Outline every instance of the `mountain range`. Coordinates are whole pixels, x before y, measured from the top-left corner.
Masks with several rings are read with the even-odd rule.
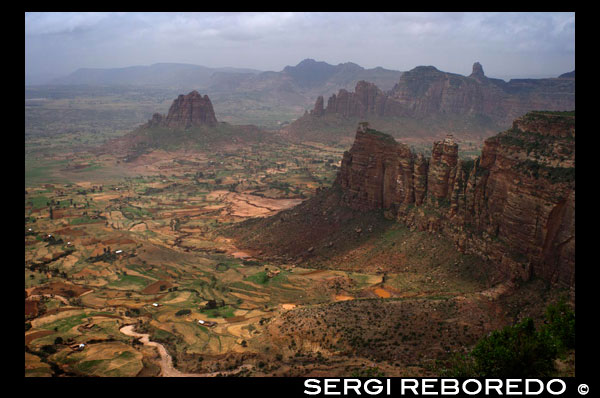
[[[368,82],[379,101],[386,96],[386,109],[370,110],[376,116],[403,117],[407,120],[394,120],[393,125],[400,124],[412,132],[438,130],[483,131],[488,135],[508,125],[510,121],[530,110],[541,109],[568,110],[561,106],[546,106],[549,101],[553,104],[574,103],[574,70],[553,79],[514,79],[507,81],[486,77],[480,64],[470,77],[441,71],[432,66],[419,66],[408,72],[395,71],[379,67],[368,69],[351,62],[334,65],[306,58],[295,66],[288,66],[278,72],[239,68],[212,68],[196,65],[169,63],[108,69],[80,69],[65,77],[53,81],[54,86],[84,88],[125,86],[185,92],[197,90],[207,93],[215,106],[220,120],[235,124],[254,124],[276,131],[301,117],[306,110],[312,108],[319,97],[330,98],[336,94],[338,109],[347,93],[356,89],[358,82]],[[344,127],[344,120],[335,120],[333,126],[343,128],[346,135],[351,135],[357,120],[352,120]],[[425,126],[418,116],[426,114],[433,108],[435,117]],[[375,127],[393,134],[387,127],[372,121]],[[309,131],[313,126],[300,126]],[[326,113],[334,109],[327,106]],[[465,108],[469,120],[465,121]],[[518,111],[507,111],[507,107]]]
[[[302,140],[333,141],[350,137],[357,122],[368,120],[378,129],[398,137],[434,136],[453,132],[463,138],[467,136],[489,136],[500,130],[507,128],[514,119],[534,110],[567,111],[575,109],[575,84],[574,71],[557,78],[533,79],[512,79],[508,82],[485,76],[482,65],[475,62],[470,76],[465,76],[441,71],[433,66],[420,66],[402,74],[399,80],[391,90],[382,90],[375,84],[364,80],[357,83],[353,93],[343,88],[328,98],[326,106],[323,96],[317,97],[313,110],[297,120],[287,129],[291,137]]]

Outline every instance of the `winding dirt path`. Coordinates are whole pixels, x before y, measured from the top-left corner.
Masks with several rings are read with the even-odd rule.
[[[65,305],[69,305],[69,303],[68,299],[62,296],[54,294],[32,294],[34,295],[30,295],[25,299],[27,300],[31,300],[37,298],[45,297],[50,298],[54,298],[59,300],[65,304]]]
[[[140,341],[145,345],[155,347],[158,351],[160,358],[159,364],[161,369],[161,377],[214,377],[220,374],[225,375],[234,373],[241,370],[250,368],[250,365],[241,365],[238,369],[230,371],[223,371],[204,373],[183,373],[174,368],[172,362],[172,358],[163,345],[149,340],[149,334],[138,333],[133,330],[136,325],[126,325],[120,328],[120,332],[131,337],[140,338]]]
[[[120,332],[131,337],[140,338],[140,342],[148,346],[155,347],[158,351],[160,358],[159,364],[161,369],[161,376],[166,377],[196,377],[203,376],[200,374],[189,374],[183,373],[174,368],[172,362],[172,358],[163,345],[149,340],[149,334],[144,334],[138,333],[133,330],[136,325],[127,325],[120,328]]]

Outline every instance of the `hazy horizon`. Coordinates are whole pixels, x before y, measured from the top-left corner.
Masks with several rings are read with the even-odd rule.
[[[420,65],[431,65],[446,72],[470,75],[473,62],[481,62],[487,76],[501,79],[555,77],[575,69],[575,13],[351,13],[25,13],[25,64],[26,84],[44,84],[55,78],[65,76],[81,68],[109,69],[165,63],[193,64],[214,68],[224,67],[245,68],[263,71],[280,71],[289,65],[293,66],[307,58],[335,65],[351,61],[365,68],[381,67],[404,72]]]

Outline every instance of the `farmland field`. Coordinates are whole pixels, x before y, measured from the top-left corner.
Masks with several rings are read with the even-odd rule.
[[[419,335],[421,344],[438,341],[434,331],[423,331],[431,325],[416,315],[407,320],[385,315],[389,312],[423,314],[437,307],[439,321],[452,325],[448,339],[461,346],[473,344],[479,336],[506,322],[512,316],[498,302],[488,303],[490,281],[483,277],[485,266],[480,260],[456,252],[450,242],[424,232],[415,233],[396,223],[383,219],[368,227],[364,239],[356,239],[353,224],[338,234],[342,239],[313,251],[319,255],[308,261],[290,256],[269,257],[240,246],[226,231],[246,220],[272,216],[314,197],[318,190],[332,185],[348,145],[270,140],[259,142],[227,145],[211,150],[178,146],[141,151],[134,156],[106,145],[126,132],[110,126],[131,126],[134,120],[123,114],[96,129],[90,129],[94,115],[83,113],[83,127],[68,129],[49,120],[47,135],[35,130],[43,122],[30,119],[32,130],[26,133],[25,170],[25,376],[248,376],[351,375],[378,364],[376,371],[391,375],[433,375],[431,364],[448,353],[448,347],[437,346],[425,357],[415,355],[419,346],[405,347],[400,356],[393,347]],[[111,108],[111,96],[98,99],[83,97],[76,101],[55,99],[41,106],[58,106],[60,113],[71,107]],[[384,321],[375,329],[387,334],[402,322],[401,343],[390,338],[388,346],[377,351],[363,349],[376,340],[373,316]],[[428,152],[428,145],[411,141],[414,151]],[[138,109],[143,101],[127,105],[126,99],[119,97],[125,108]],[[358,316],[352,323],[341,315],[348,311]],[[463,159],[476,154],[468,144]]]

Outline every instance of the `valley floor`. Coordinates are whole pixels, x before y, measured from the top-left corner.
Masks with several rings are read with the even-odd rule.
[[[76,376],[212,376],[229,374],[243,376],[351,375],[376,374],[394,376],[439,374],[441,364],[454,352],[463,352],[482,336],[525,315],[538,314],[551,293],[537,280],[520,287],[490,277],[483,261],[458,253],[444,238],[423,232],[414,232],[381,217],[344,225],[351,229],[344,238],[332,236],[330,244],[307,253],[272,254],[268,247],[259,249],[230,233],[241,222],[281,213],[315,195],[316,188],[331,186],[343,149],[316,145],[275,146],[263,144],[224,153],[169,152],[153,151],[129,162],[121,155],[78,152],[26,158],[25,229],[25,376],[71,375]],[[506,293],[520,288],[519,300]]]

